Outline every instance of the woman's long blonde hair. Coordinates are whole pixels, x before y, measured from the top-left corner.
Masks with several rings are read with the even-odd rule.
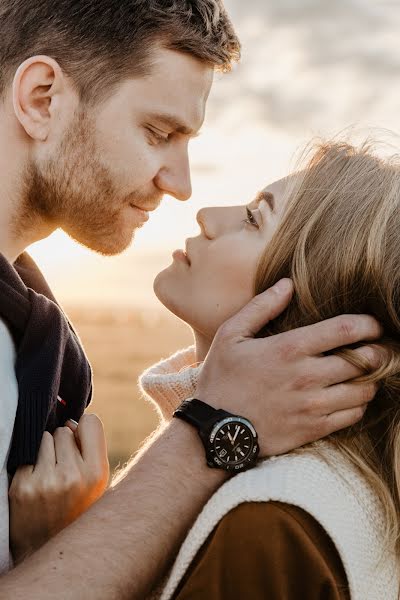
[[[282,222],[268,246],[260,262],[254,291],[258,294],[283,277],[291,277],[295,287],[295,298],[286,311],[269,327],[265,334],[275,334],[343,314],[372,314],[383,324],[384,334],[379,343],[386,349],[384,363],[378,370],[373,370],[350,348],[338,352],[364,372],[363,381],[380,382],[379,390],[361,422],[347,430],[333,435],[329,438],[362,472],[380,497],[386,516],[388,542],[400,558],[400,162],[396,157],[384,160],[374,155],[368,142],[358,149],[346,143],[321,143],[306,167],[289,179],[286,192],[287,206]]]

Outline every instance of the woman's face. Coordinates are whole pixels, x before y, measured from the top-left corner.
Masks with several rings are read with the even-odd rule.
[[[245,305],[254,295],[254,285],[258,262],[269,241],[277,228],[283,211],[282,194],[285,180],[281,180],[265,188],[250,205],[205,208],[199,211],[197,218],[201,231],[199,236],[186,240],[186,252],[180,250],[174,251],[172,264],[158,275],[154,283],[154,289],[158,298],[168,309],[190,325],[200,335],[211,341],[220,325]]]

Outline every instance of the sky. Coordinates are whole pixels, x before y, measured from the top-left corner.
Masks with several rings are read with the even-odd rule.
[[[110,258],[100,257],[81,247],[58,231],[49,238],[31,247],[30,251],[43,269],[61,302],[71,305],[146,308],[158,306],[152,291],[152,281],[159,270],[169,264],[172,251],[183,246],[184,239],[198,233],[195,215],[202,206],[246,203],[265,185],[284,176],[293,168],[294,158],[308,142],[316,136],[329,137],[343,132],[357,139],[368,136],[384,141],[390,152],[398,151],[400,80],[400,57],[398,38],[400,27],[400,6],[397,0],[251,0],[226,0],[225,4],[242,42],[242,61],[231,74],[217,75],[209,101],[206,119],[201,135],[191,143],[193,197],[184,204],[166,196],[160,208],[136,236],[133,246],[121,256]]]

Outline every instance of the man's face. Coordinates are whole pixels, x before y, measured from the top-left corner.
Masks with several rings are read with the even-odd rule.
[[[44,220],[61,227],[74,239],[100,253],[110,255],[122,252],[132,241],[135,229],[141,227],[148,217],[147,212],[156,209],[165,193],[181,200],[187,200],[191,194],[188,148],[189,142],[203,124],[206,103],[213,79],[213,70],[190,56],[159,48],[151,72],[147,77],[125,80],[108,100],[93,109],[79,107],[61,138],[45,153],[35,157],[28,166],[25,176],[24,207],[28,213],[34,211]]]

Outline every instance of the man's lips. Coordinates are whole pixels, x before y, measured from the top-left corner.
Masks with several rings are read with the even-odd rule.
[[[130,204],[130,206],[136,213],[141,220],[145,222],[146,221],[149,219],[149,215],[147,210],[143,210],[143,209],[138,207],[133,204]]]

